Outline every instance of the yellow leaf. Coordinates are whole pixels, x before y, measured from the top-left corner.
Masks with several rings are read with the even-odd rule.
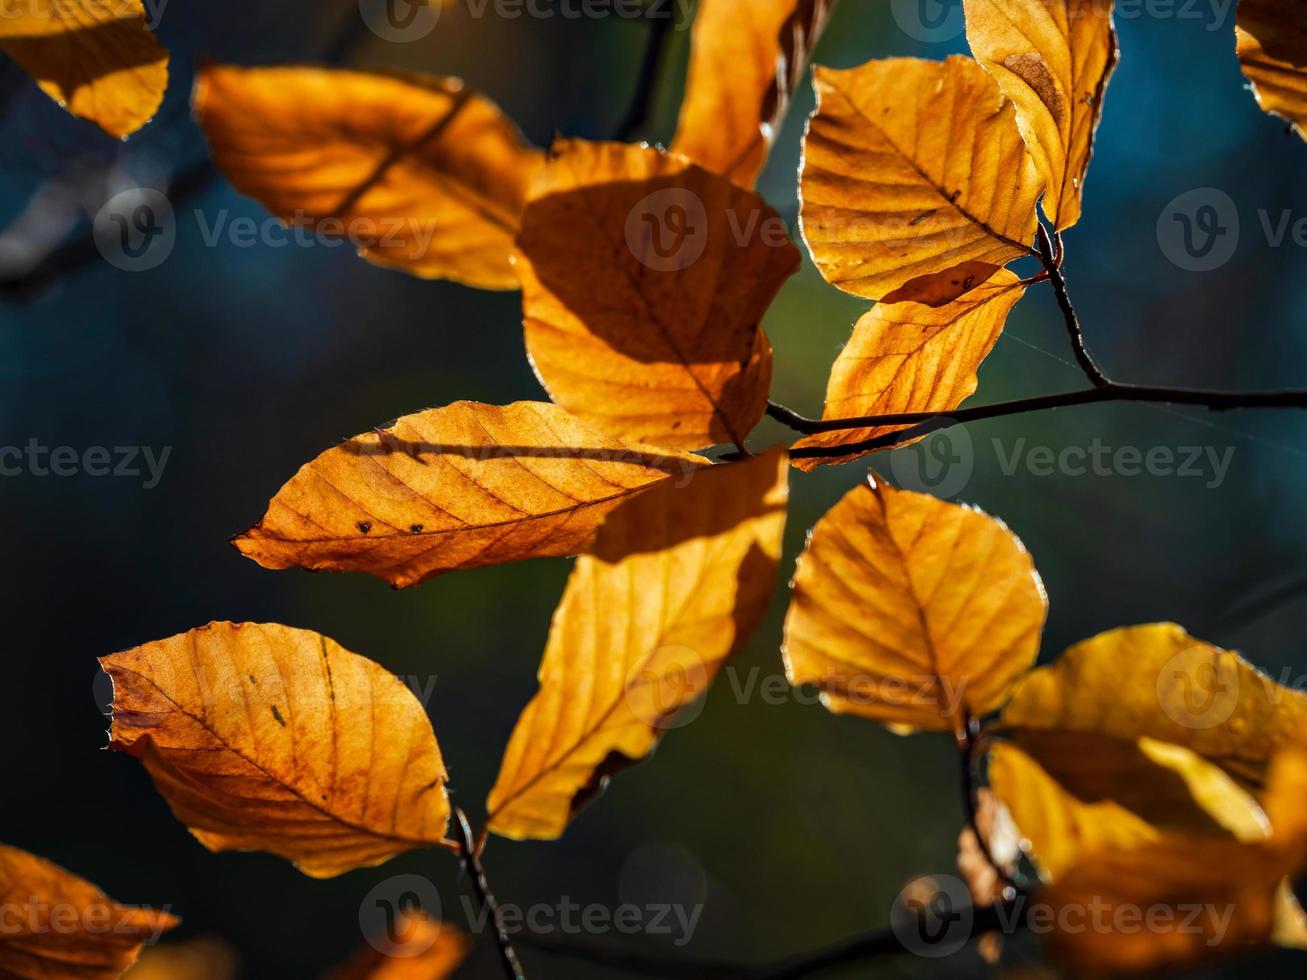
[[[0,936],[0,977],[39,980],[116,980],[135,960],[143,945],[176,926],[179,920],[166,912],[149,908],[120,905],[88,882],[39,857],[13,847],[0,844],[0,906],[5,914]]]
[[[698,472],[688,487],[661,486],[617,510],[603,525],[592,556],[579,558],[555,615],[539,674],[540,690],[518,720],[488,802],[490,830],[511,838],[556,839],[581,807],[601,791],[613,772],[650,754],[678,711],[705,691],[727,657],[738,650],[763,615],[774,588],[787,500],[787,460],[780,450],[759,457]]]
[[[997,270],[990,279],[944,306],[934,307],[912,302],[878,304],[858,321],[851,338],[835,362],[828,384],[823,419],[832,419],[919,412],[949,412],[977,390],[979,366],[992,350],[1013,307],[1026,292],[1018,277],[1006,270]],[[794,448],[835,447],[868,440],[899,430],[903,426],[878,426],[821,433],[801,439]],[[852,451],[846,455],[795,460],[795,465],[807,471],[825,463],[844,463],[866,454]]]
[[[818,267],[828,282],[854,294],[880,300],[893,293],[895,301],[928,299],[935,305],[957,297],[963,289],[942,290],[939,275],[971,261],[997,267],[1029,252],[1037,224],[1035,206],[1042,184],[1016,126],[1013,106],[1000,94],[991,77],[970,58],[952,57],[943,62],[901,58],[874,61],[851,70],[816,69],[818,107],[809,124],[801,183],[803,235]]]
[[[1042,210],[1059,231],[1075,224],[1081,215],[1083,186],[1102,109],[1104,93],[1118,57],[1117,42],[1112,23],[1112,0],[964,0],[968,39],[977,60],[987,69],[1016,108],[1017,123],[1046,186]]]
[[[211,851],[261,849],[287,858],[312,877],[330,877],[357,867],[376,865],[403,851],[442,843],[450,808],[445,792],[446,770],[424,709],[400,679],[318,633],[276,625],[217,623],[100,660],[115,685],[110,747],[138,756],[179,820]]]
[[[145,949],[137,962],[124,976],[125,980],[237,980],[239,959],[230,946],[222,940],[210,937],[200,937],[186,942],[159,945]]]
[[[1245,75],[1251,83],[1258,103],[1263,110],[1288,120],[1301,137],[1307,140],[1307,4],[1299,0],[1240,0],[1237,10],[1237,52]]]
[[[371,938],[373,945],[359,950],[349,963],[329,973],[326,980],[444,980],[453,975],[474,948],[471,938],[452,924],[435,920],[422,913],[407,913],[393,924],[394,935]]]
[[[518,268],[523,288],[526,345],[537,374],[554,401],[584,420],[621,436],[664,448],[693,449],[729,441],[740,443],[765,412],[772,367],[772,347],[758,324],[782,284],[799,266],[799,256],[776,213],[757,196],[680,158],[649,147],[564,141],[533,185],[519,240]]]
[[[1183,746],[1221,766],[1245,787],[1260,788],[1273,752],[1294,740],[1307,716],[1307,696],[1281,686],[1235,654],[1199,641],[1175,624],[1156,624],[1111,630],[1071,647],[1051,666],[1035,671],[1020,683],[1002,717],[1006,726],[1094,733],[1127,740],[1146,737]]]
[[[748,188],[753,186],[777,135],[793,88],[798,84],[833,6],[833,0],[753,0],[745,5],[736,0],[699,0],[695,13],[689,69],[677,132],[670,149]]]
[[[1181,747],[1146,739],[1130,742],[1081,733],[1027,732],[1013,744],[1001,743],[992,750],[989,770],[990,784],[1031,846],[1034,859],[1048,878],[1055,880],[1076,864],[1082,854],[1096,848],[1133,849],[1160,838],[1165,831],[1176,831],[1253,841],[1269,836],[1269,825],[1259,804],[1216,765]]]
[[[446,278],[489,289],[514,289],[517,284],[509,263],[529,180],[542,164],[544,154],[525,145],[517,128],[495,105],[452,78],[306,67],[246,68],[213,65],[199,72],[193,99],[195,113],[208,138],[215,163],[241,192],[252,196],[289,225],[312,228],[325,237],[348,239],[371,262],[428,278]]]
[[[554,404],[523,401],[503,407],[461,402],[401,418],[391,426],[355,437],[306,464],[275,496],[264,519],[233,541],[239,550],[265,567],[368,572],[398,587],[408,587],[447,571],[539,557],[574,555],[588,546],[604,517],[623,501],[649,487],[668,480],[682,482],[706,459],[681,453],[665,454],[625,443],[582,424]]]
[[[145,8],[141,0],[4,0],[0,5],[0,47],[36,80],[41,90],[73,114],[98,124],[108,134],[123,139],[151,120],[161,102],[168,82],[168,54],[147,27]]]
[[[978,717],[1001,706],[1014,680],[1034,662],[1048,605],[1030,555],[1005,525],[977,510],[872,482],[852,490],[815,525],[794,577],[794,593],[785,623],[784,656],[790,683],[817,685],[829,710],[883,721],[898,730],[958,730],[966,716]]]

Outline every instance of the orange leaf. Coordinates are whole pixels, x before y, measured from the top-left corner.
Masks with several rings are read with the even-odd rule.
[[[747,188],[753,186],[780,128],[792,92],[802,78],[810,55],[834,6],[834,0],[753,0],[745,5],[736,0],[699,0],[694,19],[690,64],[677,132],[671,149]]]
[[[973,508],[947,503],[930,496],[898,490],[873,480],[852,490],[816,524],[796,571],[790,608],[785,622],[784,655],[790,683],[817,685],[829,710],[879,720],[898,730],[957,730],[966,714],[976,718],[1001,706],[1015,680],[1035,661],[1048,604],[1030,555],[1005,525]]]
[[[977,370],[998,339],[1010,311],[1026,292],[1018,277],[1006,270],[997,270],[989,280],[947,304],[937,308],[916,303],[879,303],[859,320],[849,342],[836,360],[829,380],[823,418],[830,419],[919,412],[947,412],[959,406],[978,386]],[[840,446],[872,439],[905,428],[901,426],[878,426],[821,433],[802,439],[794,448]],[[842,456],[795,460],[795,466],[808,471],[824,463],[843,463],[866,454],[853,452]]]
[[[1307,140],[1307,4],[1299,0],[1240,0],[1237,10],[1237,52],[1245,75],[1250,81],[1258,103],[1263,110],[1288,120],[1301,137]]]
[[[928,299],[934,306],[957,297],[965,288],[943,291],[938,276],[970,261],[998,266],[1029,252],[1036,227],[1035,204],[1042,185],[1015,123],[1014,110],[985,71],[969,58],[953,57],[942,63],[903,58],[874,61],[848,71],[817,67],[816,84],[819,101],[806,137],[801,185],[803,234],[816,264],[827,281],[851,293],[879,300],[893,293],[895,301]]]
[[[527,187],[544,156],[525,145],[515,125],[491,102],[465,88],[459,80],[411,73],[377,73],[309,67],[247,68],[213,66],[200,70],[193,98],[195,113],[208,138],[215,163],[240,191],[253,197],[288,224],[317,228],[320,234],[348,238],[369,261],[426,278],[447,278],[488,289],[513,289],[517,285],[509,264]]]
[[[376,865],[405,850],[442,843],[450,808],[444,789],[446,770],[424,709],[400,679],[317,633],[276,625],[217,623],[100,660],[115,685],[110,747],[138,756],[177,816],[205,846],[215,851],[260,849],[286,857],[312,877],[330,877],[357,867]]]
[[[43,859],[11,846],[0,845],[0,907],[6,912],[0,935],[0,977],[29,980],[115,980],[135,961],[143,945],[176,926],[179,921],[167,912],[118,904],[88,882]]]
[[[390,427],[358,436],[307,463],[274,497],[263,520],[233,541],[241,552],[265,567],[368,572],[398,587],[411,586],[447,571],[546,556],[567,556],[586,550],[603,518],[626,498],[666,480],[682,481],[707,460],[683,453],[663,454],[624,443],[580,423],[556,405],[525,401],[502,407],[462,402],[401,418]]]
[[[1102,109],[1104,94],[1119,54],[1112,22],[1112,0],[964,0],[968,38],[975,56],[1015,105],[1017,122],[1046,187],[1042,210],[1059,231],[1075,224],[1081,215],[1083,186]]]
[[[539,674],[540,690],[519,718],[488,801],[489,830],[511,838],[557,839],[580,808],[601,791],[612,773],[650,754],[678,711],[705,691],[726,659],[740,647],[763,615],[774,588],[788,495],[785,452],[773,451],[764,456],[700,471],[688,487],[661,486],[615,511],[604,524],[592,555],[578,559],[555,615]]]
[[[409,912],[398,919],[394,926],[395,936],[373,937],[373,945],[358,951],[349,963],[329,973],[325,980],[445,980],[453,974],[469,955],[473,947],[472,939],[452,924],[435,920],[422,913]]]
[[[146,26],[146,9],[140,0],[7,0],[0,12],[0,47],[34,78],[42,90],[74,115],[92,121],[112,136],[124,138],[137,130],[152,118],[163,98],[168,79],[168,54]]]
[[[230,945],[217,938],[202,936],[185,942],[158,945],[146,948],[137,962],[124,976],[126,980],[237,980],[239,959]]]
[[[741,442],[764,413],[772,370],[772,349],[759,323],[785,279],[798,269],[799,257],[775,212],[757,196],[682,159],[648,147],[564,141],[533,184],[520,235],[518,269],[523,286],[526,345],[537,374],[554,401],[582,419],[623,437],[662,447],[694,449],[728,441]]]

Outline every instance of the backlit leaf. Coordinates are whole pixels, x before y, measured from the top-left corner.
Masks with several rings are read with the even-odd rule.
[[[518,240],[527,348],[538,376],[554,401],[584,420],[626,438],[665,448],[694,449],[728,441],[741,442],[764,413],[771,378],[772,348],[759,324],[783,282],[799,267],[799,256],[778,216],[759,197],[679,157],[645,146],[563,141],[534,183]]]
[[[787,460],[781,451],[698,472],[686,488],[665,484],[614,511],[602,527],[593,555],[578,559],[554,619],[539,675],[540,690],[518,720],[488,802],[490,830],[509,838],[557,838],[580,808],[600,792],[613,772],[648,755],[679,711],[705,691],[727,657],[738,650],[763,615],[774,589],[787,501]]]
[[[162,944],[146,948],[137,962],[124,976],[125,980],[237,980],[239,959],[229,944],[217,938],[203,936],[184,942]]]
[[[1042,210],[1059,231],[1075,224],[1080,218],[1084,182],[1102,109],[1104,93],[1118,57],[1116,37],[1112,23],[1112,0],[964,0],[968,39],[975,57],[991,74],[1016,108],[1017,122],[1046,187]]]
[[[689,71],[673,151],[693,159],[707,169],[725,175],[742,186],[753,187],[779,129],[793,90],[801,80],[810,57],[834,6],[834,0],[699,0],[695,15]]]
[[[325,452],[303,467],[274,497],[263,520],[233,541],[240,551],[266,567],[368,572],[398,587],[410,586],[447,571],[546,556],[567,556],[586,550],[603,518],[624,500],[661,481],[684,481],[706,459],[681,453],[661,453],[625,443],[583,424],[549,403],[521,402],[502,407],[462,402],[401,418],[389,427],[363,434]]]
[[[144,943],[153,942],[179,922],[171,914],[150,908],[120,905],[88,882],[39,857],[14,847],[0,845],[0,907],[6,912],[0,934],[0,977],[22,980],[115,980],[134,962]]]
[[[101,659],[114,684],[111,747],[139,757],[179,820],[210,850],[265,850],[287,858],[312,877],[329,877],[357,867],[376,865],[401,852],[442,842],[450,810],[445,791],[446,772],[424,708],[400,679],[318,633],[276,625],[217,623]]]
[[[815,684],[829,710],[880,720],[899,730],[958,730],[966,716],[978,717],[1001,706],[1014,680],[1034,662],[1048,605],[1030,555],[1004,524],[973,508],[947,503],[931,496],[898,490],[873,480],[852,490],[815,525],[794,577],[794,593],[785,624],[784,657],[791,684]]]
[[[34,78],[41,89],[71,113],[95,123],[110,135],[122,138],[136,131],[153,117],[163,98],[168,79],[168,55],[147,27],[146,10],[141,0],[0,0],[0,48]]]
[[[894,301],[927,300],[936,306],[960,295],[964,287],[941,288],[951,271],[968,262],[992,267],[971,279],[982,282],[998,267],[1029,251],[1036,227],[1035,203],[1043,186],[1015,124],[1014,110],[985,71],[970,58],[954,57],[942,62],[903,58],[878,60],[850,70],[816,69],[818,108],[809,122],[801,184],[803,234],[815,262],[828,281],[846,291],[878,300],[894,293]]]
[[[452,924],[435,920],[422,913],[407,913],[397,918],[384,936],[370,937],[371,945],[358,951],[349,963],[329,973],[325,980],[445,980],[453,974],[468,956],[473,947],[472,938]]]
[[[1156,624],[1111,630],[1069,648],[1052,666],[1036,670],[1019,684],[1002,716],[1006,726],[1094,733],[1129,740],[1145,737],[1184,746],[1223,768],[1243,784],[1256,789],[1264,782],[1266,768],[1274,752],[1293,741],[1307,717],[1307,695],[1283,687],[1235,654],[1197,640],[1175,624]]]
[[[1263,110],[1288,120],[1301,137],[1307,140],[1307,4],[1301,0],[1240,0],[1237,9],[1237,52],[1245,75],[1251,82],[1256,99]]]
[[[367,260],[426,278],[446,278],[489,289],[515,289],[510,259],[528,184],[544,158],[541,152],[525,145],[515,125],[492,103],[451,78],[309,67],[247,68],[214,65],[200,70],[193,98],[195,113],[207,136],[215,163],[239,191],[252,196],[288,224],[311,228],[326,238],[349,239]]]
[[[879,303],[859,320],[850,339],[834,364],[828,383],[823,419],[920,412],[947,412],[957,407],[977,389],[979,366],[992,350],[1013,307],[1026,292],[1018,277],[1006,270],[997,270],[988,280],[943,306],[933,307],[913,302]],[[795,448],[840,446],[875,438],[904,428],[898,425],[836,430],[803,438]],[[795,465],[806,471],[824,463],[843,463],[865,454],[853,452],[843,456],[797,459]]]

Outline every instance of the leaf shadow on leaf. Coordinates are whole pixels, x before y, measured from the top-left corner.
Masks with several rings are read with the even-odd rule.
[[[75,75],[78,89],[114,73],[155,63],[159,60],[160,50],[149,28],[144,13],[82,27],[50,35],[24,35],[0,36],[0,47],[39,82],[63,85],[69,81],[69,75]],[[110,50],[115,58],[93,60],[83,56],[74,60],[75,68],[70,71],[66,53],[52,58],[51,50],[63,52],[69,50]],[[132,29],[138,30],[142,43],[124,43]],[[66,70],[56,73],[42,68],[48,65],[54,65]]]

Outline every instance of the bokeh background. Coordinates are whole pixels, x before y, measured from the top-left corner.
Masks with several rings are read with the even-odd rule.
[[[172,85],[160,118],[123,144],[64,114],[8,62],[0,66],[0,270],[0,445],[172,447],[161,479],[0,476],[3,541],[3,769],[0,838],[74,868],[122,900],[168,904],[186,920],[174,938],[217,935],[239,952],[242,978],[315,977],[361,943],[359,907],[372,888],[401,872],[430,876],[455,922],[466,890],[447,854],[419,853],[329,881],[310,880],[270,855],[207,853],[172,816],[137,761],[106,752],[95,657],[219,619],[275,621],[318,630],[425,687],[458,802],[477,817],[517,713],[534,691],[537,661],[571,562],[552,560],[453,574],[404,593],[364,577],[265,572],[228,546],[300,464],[342,439],[405,413],[466,398],[495,403],[544,397],[523,356],[519,299],[374,269],[342,248],[205,245],[201,220],[267,215],[220,178],[195,180],[207,150],[186,108],[194,67],[204,58],[252,64],[323,59],[457,74],[499,102],[541,146],[556,134],[610,138],[631,97],[649,25],[618,18],[506,18],[459,1],[422,41],[390,44],[367,31],[354,0],[168,4],[157,32],[172,54]],[[945,737],[898,738],[869,723],[736,692],[780,673],[781,587],[772,613],[693,723],[671,733],[651,760],[621,775],[557,844],[492,843],[486,861],[501,899],[517,904],[652,902],[704,907],[691,943],[679,950],[668,937],[626,940],[672,954],[760,962],[885,924],[894,895],[915,875],[951,870],[961,818],[953,744]],[[1198,386],[1266,388],[1307,384],[1303,244],[1271,241],[1262,225],[1307,219],[1307,145],[1257,108],[1234,59],[1233,9],[1222,0],[1126,6],[1117,14],[1123,59],[1110,89],[1081,222],[1068,236],[1067,274],[1095,354],[1121,380]],[[1043,658],[1103,628],[1171,619],[1295,683],[1304,679],[1307,418],[1291,412],[1210,413],[1112,405],[974,424],[956,496],[1003,517],[1032,550],[1052,601]],[[776,399],[818,414],[829,366],[865,304],[828,287],[806,261],[765,320],[777,352]],[[841,68],[888,56],[940,57],[965,50],[959,3],[844,0],[816,57]],[[1051,297],[1036,289],[1018,308],[982,374],[976,403],[1080,386]],[[137,185],[165,190],[177,207],[177,246],[159,268],[127,274],[86,251],[90,218],[111,193]],[[1198,477],[1005,474],[1004,459],[1035,446],[1090,446],[1096,437],[1111,447],[1200,447],[1233,457],[1222,481],[1208,465]],[[1230,196],[1241,227],[1233,257],[1207,273],[1182,270],[1158,243],[1173,198],[1201,187]],[[866,472],[859,463],[794,477],[783,583],[809,526]],[[804,85],[759,189],[791,221],[802,123],[813,101]],[[665,142],[673,132],[690,35],[672,34],[645,137]],[[964,977],[984,972],[971,953],[941,961],[906,958],[855,967],[833,976]],[[530,975],[573,978],[626,976],[526,950]],[[1303,960],[1285,953],[1224,975],[1301,975]],[[750,442],[765,447],[786,435],[766,422]],[[485,949],[463,975],[496,976]]]

